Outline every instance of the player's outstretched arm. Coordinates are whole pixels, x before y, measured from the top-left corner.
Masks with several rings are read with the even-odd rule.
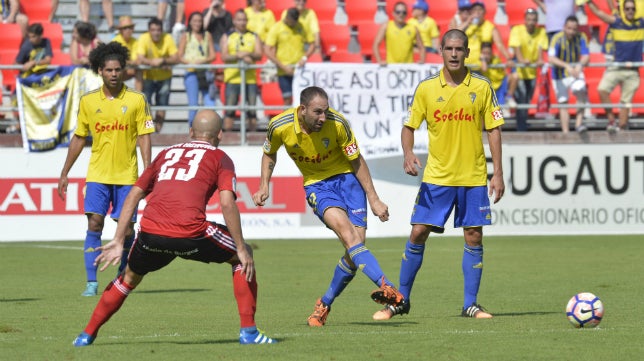
[[[401,142],[403,150],[403,154],[404,158],[403,167],[406,174],[414,176],[418,176],[418,169],[422,169],[422,165],[420,161],[416,156],[413,151],[414,141],[414,130],[404,125],[401,131]]]
[[[502,153],[501,130],[500,126],[487,131],[488,137],[488,142],[492,158],[494,172],[490,181],[489,192],[489,196],[494,195],[494,203],[496,203],[503,197],[505,189],[502,165]]]
[[[61,199],[65,200],[67,190],[68,182],[68,174],[84,147],[86,138],[73,135],[73,136],[69,143],[67,156],[59,179],[58,186],[58,194]]]
[[[237,254],[242,266],[242,273],[246,276],[246,280],[250,282],[254,276],[255,270],[253,257],[244,240],[241,225],[239,210],[235,201],[235,195],[232,191],[226,190],[220,190],[220,204],[226,225],[235,243],[237,250]]]
[[[351,161],[356,177],[360,183],[366,195],[373,214],[379,218],[381,222],[386,222],[389,218],[388,206],[385,203],[381,201],[375,189],[368,166],[363,156],[359,154],[358,158]]]
[[[263,152],[261,163],[260,187],[257,192],[253,194],[252,198],[256,206],[263,206],[270,195],[269,186],[270,181],[276,163],[277,157],[277,153],[269,155]]]
[[[102,264],[100,271],[104,271],[109,265],[118,266],[122,258],[123,246],[127,231],[130,226],[132,217],[137,208],[139,201],[143,199],[146,194],[144,190],[135,185],[134,184],[126,198],[119,217],[115,234],[112,240],[106,244],[96,249],[101,251],[93,263],[96,265]]]

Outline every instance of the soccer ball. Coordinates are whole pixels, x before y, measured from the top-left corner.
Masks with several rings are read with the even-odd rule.
[[[577,294],[570,299],[566,307],[566,314],[568,319],[573,326],[577,328],[592,328],[597,326],[601,322],[604,312],[603,302],[594,294],[587,292],[583,292],[578,294]]]

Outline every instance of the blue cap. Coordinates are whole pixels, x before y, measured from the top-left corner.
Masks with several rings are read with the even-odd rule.
[[[458,0],[458,9],[461,10],[470,9],[472,5],[471,4],[470,0]]]
[[[422,10],[427,13],[429,10],[429,5],[423,0],[417,0],[413,5],[412,9],[418,9]]]

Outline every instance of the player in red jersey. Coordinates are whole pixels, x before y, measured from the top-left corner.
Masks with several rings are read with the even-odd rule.
[[[227,262],[232,265],[234,293],[237,301],[241,324],[240,343],[245,344],[276,343],[274,339],[268,337],[256,328],[254,317],[256,307],[257,287],[252,249],[245,243],[242,232],[239,211],[236,204],[236,176],[233,162],[223,151],[217,148],[222,135],[221,118],[212,110],[203,110],[197,113],[190,130],[191,142],[175,145],[161,151],[132,188],[125,201],[114,239],[100,248],[101,253],[96,259],[95,264],[102,264],[101,271],[120,262],[126,229],[139,201],[149,195],[141,223],[141,231],[131,250],[125,271],[107,286],[98,303],[86,328],[73,342],[74,346],[80,347],[92,344],[100,328],[121,306],[129,294],[141,281],[147,273],[161,269],[177,257],[208,263],[212,262],[219,263]],[[220,204],[226,226],[207,221],[205,212],[206,204],[216,190],[219,190]]]

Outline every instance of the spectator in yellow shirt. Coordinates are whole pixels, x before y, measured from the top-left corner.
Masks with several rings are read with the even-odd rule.
[[[249,6],[245,10],[248,20],[247,28],[259,36],[262,42],[265,42],[268,34],[272,26],[276,23],[274,15],[271,10],[266,8],[266,4],[265,0],[249,0]]]
[[[124,81],[134,78],[134,88],[138,91],[142,91],[143,87],[142,82],[142,72],[138,69],[137,45],[137,39],[133,36],[135,24],[133,22],[130,16],[125,15],[120,17],[117,28],[119,33],[111,41],[119,43],[128,49],[130,56],[127,62],[126,68],[124,76]]]
[[[503,63],[500,58],[493,53],[492,43],[486,42],[481,44],[481,53],[480,57],[481,67],[480,73],[489,79],[493,90],[495,91],[498,104],[502,106],[505,102],[505,98],[508,86],[508,80],[506,76],[506,69],[503,67],[495,67]]]
[[[436,21],[428,15],[429,9],[428,3],[423,0],[418,0],[412,7],[412,17],[408,20],[408,24],[415,25],[418,29],[426,52],[430,52],[438,54],[439,42],[438,37],[439,39],[440,33]]]
[[[315,45],[317,50],[320,51],[321,50],[320,29],[318,20],[317,15],[314,10],[306,7],[307,0],[294,0],[295,7],[299,12],[299,17],[298,22],[304,27],[305,31],[313,36]],[[281,15],[282,20],[286,17],[287,9],[284,9]]]
[[[414,47],[418,48],[420,53],[420,58],[419,63],[424,63],[425,57],[425,48],[422,42],[420,34],[416,26],[405,21],[408,13],[406,2],[400,1],[394,5],[393,15],[393,19],[383,24],[379,29],[374,40],[373,47],[373,54],[377,62],[382,65],[390,63],[414,63],[413,53]],[[382,59],[379,49],[380,44],[384,39],[386,46],[386,59]]]

